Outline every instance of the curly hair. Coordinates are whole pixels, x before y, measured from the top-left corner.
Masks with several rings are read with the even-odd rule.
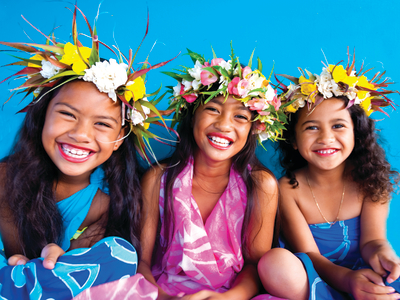
[[[58,181],[59,171],[47,154],[42,143],[42,134],[47,108],[50,102],[57,94],[60,88],[45,94],[49,90],[45,88],[39,96],[44,95],[40,101],[29,107],[16,144],[10,155],[3,160],[6,166],[6,179],[4,184],[7,203],[13,213],[13,220],[18,232],[18,241],[24,255],[29,258],[39,257],[43,247],[49,243],[59,243],[63,235],[63,221],[56,204],[54,189],[54,182]],[[138,167],[133,137],[128,136],[121,145],[102,166],[105,174],[102,185],[109,188],[110,201],[107,224],[105,226],[105,236],[119,236],[131,242],[139,254],[141,250],[138,237],[140,232],[140,217],[142,205],[141,190],[138,173]],[[62,86],[67,86],[69,82]]]
[[[379,202],[384,203],[390,200],[391,195],[394,190],[393,186],[399,183],[399,173],[392,169],[386,158],[384,149],[379,145],[378,141],[379,137],[375,129],[375,121],[367,116],[363,108],[358,105],[352,105],[348,110],[353,121],[355,142],[354,148],[347,160],[351,163],[351,176],[357,184],[365,200],[367,198],[374,202]],[[280,162],[286,176],[293,188],[298,187],[298,182],[295,176],[295,171],[306,166],[308,163],[293,146],[295,139],[295,129],[299,116],[299,110],[295,113],[290,115],[286,131],[282,137],[286,140],[281,140],[278,145],[280,152]],[[347,97],[336,97],[344,102],[346,107],[349,101]]]
[[[164,235],[165,244],[161,245],[159,243],[160,239],[157,239],[158,243],[155,248],[163,254],[169,246],[171,240],[175,222],[174,218],[173,201],[173,197],[172,192],[174,183],[177,177],[183,170],[189,161],[190,157],[194,156],[197,145],[194,138],[192,125],[192,121],[194,113],[197,108],[194,104],[189,104],[187,110],[183,116],[179,124],[177,130],[180,137],[180,141],[177,145],[171,157],[163,161],[168,165],[164,172],[166,185],[164,191]],[[242,150],[233,157],[233,167],[241,176],[247,188],[247,201],[241,234],[242,246],[245,257],[248,255],[251,242],[249,239],[248,227],[250,219],[259,209],[259,203],[254,193],[256,187],[260,184],[254,176],[252,176],[252,172],[262,170],[268,173],[276,180],[272,172],[261,164],[255,154],[255,150],[257,145],[257,137],[252,132],[254,126],[253,124],[248,136],[245,145]],[[250,173],[248,165],[252,168]],[[276,238],[273,243],[276,244]]]

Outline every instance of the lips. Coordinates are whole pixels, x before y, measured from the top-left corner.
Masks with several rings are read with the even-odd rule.
[[[226,136],[221,135],[221,134],[220,134],[215,133],[207,135],[207,136],[209,143],[215,148],[224,150],[228,148],[233,144],[233,140],[230,138]]]
[[[68,144],[60,143],[58,143],[58,146],[61,156],[68,161],[76,163],[79,163],[87,161],[95,152],[91,150],[86,148],[78,147]]]

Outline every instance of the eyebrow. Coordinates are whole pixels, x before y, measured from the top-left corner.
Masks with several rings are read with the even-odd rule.
[[[63,102],[59,102],[54,105],[55,108],[58,105],[64,105],[68,107],[74,111],[78,113],[81,113],[78,109],[71,105],[67,103]],[[95,118],[103,119],[112,121],[116,123],[118,126],[118,121],[114,118],[110,116],[96,115]]]
[[[338,122],[342,122],[349,123],[349,121],[344,119],[338,118],[337,119],[331,120],[329,121],[332,123]],[[320,121],[314,120],[307,120],[309,121],[305,121],[303,124],[302,122],[302,126],[309,123],[320,123]]]

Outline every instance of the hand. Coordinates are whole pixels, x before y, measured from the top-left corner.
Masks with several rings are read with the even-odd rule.
[[[380,248],[379,250],[370,257],[369,262],[370,265],[375,272],[383,277],[387,277],[387,283],[391,283],[400,277],[400,261],[395,254],[391,249],[384,248]],[[387,276],[388,271],[389,275]]]
[[[353,295],[356,300],[361,299],[400,299],[400,294],[391,294],[395,292],[394,288],[384,285],[382,277],[378,274],[372,270],[368,269],[362,269],[355,271],[350,271],[348,280],[351,294]]]
[[[57,244],[51,243],[42,248],[41,257],[44,258],[43,263],[44,268],[49,269],[54,269],[56,263],[59,257],[63,255],[65,253]]]
[[[22,255],[18,254],[11,256],[8,260],[8,265],[12,266],[21,265],[25,265],[29,260],[28,258]]]

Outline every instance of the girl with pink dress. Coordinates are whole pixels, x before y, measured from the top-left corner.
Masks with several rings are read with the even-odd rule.
[[[251,71],[251,60],[248,67],[242,67],[234,54],[229,61],[216,57],[209,62],[196,53],[188,51],[195,65],[191,68],[184,68],[180,74],[167,72],[180,82],[172,89],[171,104],[170,108],[175,110],[173,125],[178,122],[179,141],[173,154],[158,168],[150,169],[142,179],[143,203],[143,220],[141,237],[142,255],[137,271],[158,288],[158,299],[250,299],[259,293],[260,286],[256,266],[258,261],[264,253],[271,249],[274,235],[274,226],[278,200],[278,186],[274,175],[259,162],[255,155],[256,144],[266,139],[275,139],[281,135],[286,118],[281,112],[282,107],[275,91],[261,72],[261,62],[258,69]],[[257,299],[276,299],[268,294]]]

